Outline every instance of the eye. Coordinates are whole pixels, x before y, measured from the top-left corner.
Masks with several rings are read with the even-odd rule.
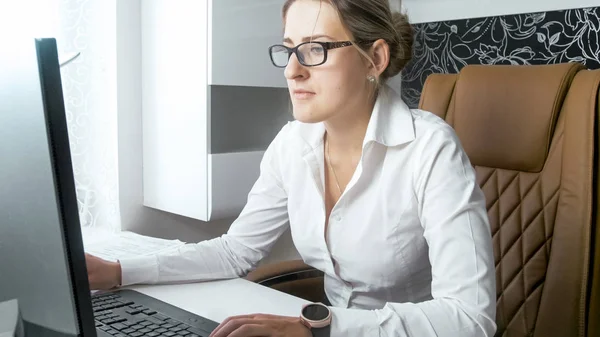
[[[312,45],[310,50],[311,52],[316,54],[323,53],[324,51],[323,47],[320,45],[314,44],[316,45]]]

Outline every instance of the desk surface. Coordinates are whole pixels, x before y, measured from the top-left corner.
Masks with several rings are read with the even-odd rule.
[[[125,287],[129,289],[135,290],[198,315],[202,316],[217,322],[221,322],[229,316],[248,314],[261,313],[290,316],[299,316],[302,305],[309,302],[304,300],[257,284],[243,279],[232,279],[197,283],[164,285],[142,285]]]

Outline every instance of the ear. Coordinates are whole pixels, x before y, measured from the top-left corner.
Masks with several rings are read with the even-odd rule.
[[[370,69],[373,73],[372,74],[378,77],[384,72],[388,65],[390,61],[390,49],[388,44],[384,39],[379,39],[373,43],[370,54],[373,61],[373,64],[370,65]]]

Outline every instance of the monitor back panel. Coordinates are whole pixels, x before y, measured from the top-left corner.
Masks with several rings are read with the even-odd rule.
[[[0,301],[17,298],[23,318],[31,323],[73,336],[79,334],[69,268],[65,252],[65,237],[62,229],[47,129],[46,124],[35,43],[33,39],[9,42],[4,41],[0,55]]]

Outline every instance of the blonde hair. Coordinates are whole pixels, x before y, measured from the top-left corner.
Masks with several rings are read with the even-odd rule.
[[[378,84],[384,82],[400,73],[412,58],[413,37],[414,33],[406,15],[398,12],[392,13],[388,0],[317,0],[329,2],[339,15],[343,25],[352,36],[354,45],[361,54],[373,64],[373,60],[369,56],[367,51],[376,40],[383,39],[390,46],[390,58],[388,66],[377,80]],[[282,11],[284,23],[290,6],[297,0],[286,0]]]

